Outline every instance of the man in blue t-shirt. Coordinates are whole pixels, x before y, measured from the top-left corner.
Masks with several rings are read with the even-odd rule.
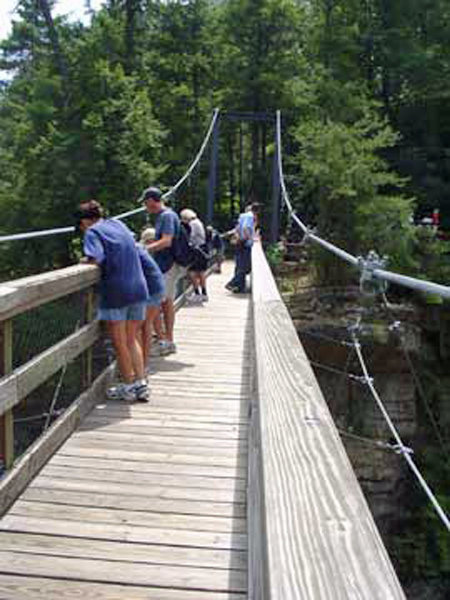
[[[129,401],[149,401],[149,394],[144,369],[143,354],[139,339],[139,333],[145,316],[148,293],[147,286],[135,245],[133,236],[127,227],[119,221],[110,219],[103,219],[103,210],[98,202],[91,200],[80,205],[80,209],[76,215],[77,224],[84,235],[84,262],[97,264],[101,270],[99,311],[97,319],[105,321],[116,352],[119,369],[123,379],[123,383],[109,390],[108,396]]]
[[[259,208],[259,204],[255,203],[245,209],[247,210],[240,215],[236,228],[237,239],[235,257],[235,273],[233,278],[225,285],[227,289],[236,293],[244,293],[246,290],[246,275],[251,272],[251,253],[257,221],[257,216]]]
[[[155,187],[150,187],[144,191],[142,198],[149,213],[156,216],[155,229],[155,241],[147,245],[147,249],[154,257],[164,275],[166,294],[161,306],[164,318],[166,339],[159,343],[161,354],[168,354],[176,352],[176,346],[173,339],[173,335],[175,319],[174,301],[176,292],[177,281],[186,274],[186,269],[177,264],[174,260],[172,249],[174,238],[178,236],[181,226],[179,217],[174,211],[165,205],[161,190]]]

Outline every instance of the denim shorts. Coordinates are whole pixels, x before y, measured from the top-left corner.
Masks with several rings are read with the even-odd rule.
[[[155,294],[153,295],[149,295],[149,297],[146,303],[147,308],[158,307],[160,306],[164,298],[164,294]]]
[[[147,302],[141,302],[118,308],[99,308],[97,318],[103,321],[144,321],[146,314]]]

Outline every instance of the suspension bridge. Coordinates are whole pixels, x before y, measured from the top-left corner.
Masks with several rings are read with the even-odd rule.
[[[223,274],[209,276],[211,301],[205,306],[187,306],[182,292],[177,301],[177,355],[152,360],[150,374],[151,402],[144,406],[105,401],[105,389],[113,377],[114,365],[97,372],[94,358],[101,331],[93,310],[98,268],[91,266],[75,266],[0,284],[0,403],[2,452],[8,472],[0,481],[0,599],[72,598],[177,600],[348,599],[400,600],[405,597],[350,463],[316,379],[276,285],[260,242],[253,248],[251,295],[232,295],[223,288],[233,269],[227,262]],[[272,238],[278,237],[280,199],[310,242],[318,243],[359,269],[363,279],[388,281],[450,297],[450,288],[386,271],[374,257],[364,261],[320,238],[294,213],[284,181],[281,150],[281,119],[280,115],[251,115],[247,118],[271,119],[275,126]],[[14,455],[14,410],[69,368],[79,365],[73,372],[80,394],[17,460]],[[64,315],[64,303],[75,296],[79,312],[77,329],[18,365],[13,352],[17,320],[46,306]],[[356,327],[350,336],[365,380],[392,430],[396,448],[414,472],[447,529],[449,521],[389,418],[366,366]],[[189,170],[167,195],[182,186],[211,142],[208,222],[213,222],[220,115],[216,110],[203,143]],[[3,236],[0,242],[71,233],[70,226],[51,230]],[[115,217],[124,219],[139,212],[140,208]],[[228,118],[245,118],[240,113]]]

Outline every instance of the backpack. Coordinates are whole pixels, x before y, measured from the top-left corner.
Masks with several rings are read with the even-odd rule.
[[[180,224],[177,232],[172,241],[171,250],[175,263],[184,267],[189,267],[195,259],[194,250],[189,241],[189,233],[184,225]]]

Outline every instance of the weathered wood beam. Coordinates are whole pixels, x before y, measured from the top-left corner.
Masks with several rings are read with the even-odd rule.
[[[0,458],[3,462],[5,468],[9,469],[12,465],[14,461],[14,418],[12,408],[2,414],[0,410]],[[0,377],[4,376],[12,372],[13,366],[12,348],[13,344],[12,320],[8,320],[0,324]]]
[[[33,308],[46,304],[59,298],[79,291],[96,283],[99,279],[100,271],[95,265],[76,265],[74,266],[0,284],[0,321],[4,321]]]
[[[301,598],[328,600],[333,597],[354,599],[405,600],[405,597],[337,431],[330,413],[289,314],[280,296],[260,243],[256,243],[253,250],[253,308],[256,361],[257,389],[252,408],[251,469],[249,473],[249,505],[255,508],[249,514],[249,531],[258,538],[249,540],[249,582],[251,600],[297,600]]]

